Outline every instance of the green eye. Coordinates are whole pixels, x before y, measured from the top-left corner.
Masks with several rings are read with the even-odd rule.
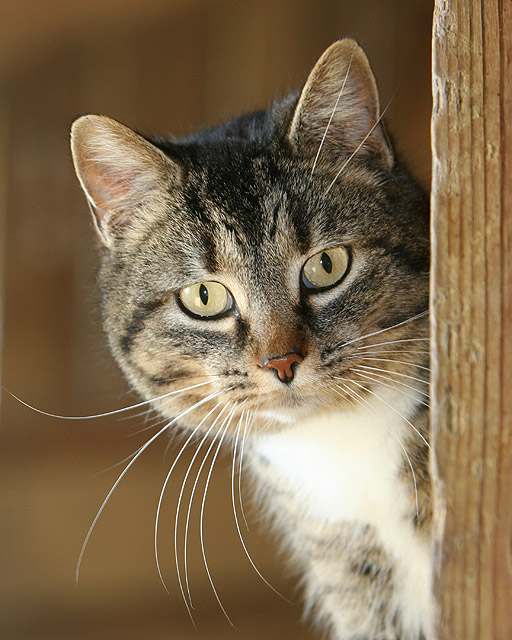
[[[218,282],[208,281],[193,284],[180,290],[178,296],[182,306],[192,315],[202,318],[212,319],[220,316],[232,309],[233,305],[233,299],[228,289]]]
[[[349,262],[349,255],[348,250],[344,247],[336,247],[338,248],[326,249],[317,253],[307,260],[303,267],[303,283],[310,289],[314,289],[321,290],[329,288],[340,282],[348,270]]]

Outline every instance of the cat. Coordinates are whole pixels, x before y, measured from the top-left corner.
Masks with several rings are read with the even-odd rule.
[[[212,451],[235,441],[257,495],[267,509],[291,562],[301,571],[305,608],[330,637],[342,640],[417,640],[433,637],[435,611],[431,593],[432,569],[430,538],[432,518],[429,460],[428,369],[429,200],[396,155],[383,125],[375,79],[364,52],[354,40],[343,39],[330,46],[314,66],[302,90],[275,101],[268,110],[251,113],[182,139],[145,137],[104,116],[84,115],[73,124],[71,142],[76,172],[87,199],[102,249],[100,276],[104,325],[110,348],[131,386],[169,422],[149,442],[171,428],[185,430],[189,441],[203,434]]]

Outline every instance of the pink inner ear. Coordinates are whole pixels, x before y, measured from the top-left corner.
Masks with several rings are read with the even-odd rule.
[[[158,215],[157,207],[143,207],[143,202],[150,202],[154,204],[166,193],[160,187],[177,174],[176,168],[159,149],[123,125],[102,116],[89,115],[78,119],[73,125],[71,137],[71,144],[76,171],[89,203],[99,232],[107,245],[111,245],[116,239],[122,237],[121,229],[129,226],[134,227],[137,220],[142,221],[148,216]]]
[[[134,195],[135,187],[134,183],[136,176],[125,170],[119,170],[106,163],[99,161],[88,160],[84,164],[83,178],[85,180],[89,204],[98,226],[103,235],[106,236],[106,226],[120,228],[128,226],[130,222],[129,211],[130,207],[126,207],[130,199],[130,195]],[[124,205],[119,208],[120,203]]]
[[[109,165],[105,163],[93,161],[87,161],[85,164],[84,177],[86,182],[86,186],[95,207],[108,211],[115,207],[115,204],[121,200],[125,200],[134,190],[134,175],[127,175],[127,171],[122,171],[114,169]]]

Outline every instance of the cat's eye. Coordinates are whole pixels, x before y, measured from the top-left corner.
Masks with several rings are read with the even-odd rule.
[[[335,248],[325,249],[310,257],[304,265],[302,275],[304,284],[308,289],[321,290],[327,289],[339,283],[348,271],[349,263],[349,253],[346,247],[337,247]]]
[[[179,301],[184,309],[190,314],[197,317],[205,319],[215,319],[229,312],[233,307],[233,299],[228,289],[218,282],[211,281],[197,283],[181,289],[178,294]]]

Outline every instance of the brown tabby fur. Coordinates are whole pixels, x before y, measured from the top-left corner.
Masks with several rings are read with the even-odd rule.
[[[308,431],[328,455],[336,453],[327,438],[342,438],[345,421],[354,420],[355,452],[361,441],[378,463],[379,451],[371,432],[382,437],[384,455],[391,455],[393,473],[354,479],[354,490],[378,496],[379,487],[395,487],[397,505],[390,504],[390,525],[410,546],[410,553],[428,557],[431,506],[428,467],[428,340],[428,201],[393,151],[381,121],[375,81],[363,51],[351,39],[332,44],[315,66],[302,92],[277,101],[266,111],[250,114],[182,140],[143,137],[104,116],[85,116],[74,123],[72,141],[75,165],[103,245],[100,281],[105,329],[113,353],[132,386],[165,417],[176,421],[181,429],[207,431],[222,410],[231,421],[218,421],[228,440],[238,438],[249,416],[251,428],[245,453],[254,484],[272,516],[282,544],[302,574],[306,605],[335,638],[358,640],[417,640],[431,633],[431,614],[428,560],[418,574],[423,596],[411,596],[408,585],[415,567],[387,537],[387,522],[373,521],[371,505],[352,505],[359,515],[335,516],[338,498],[318,515],[323,494],[309,501],[308,487],[316,487],[316,478],[290,469],[272,454],[272,438],[282,437],[302,454],[301,425],[328,424]],[[345,247],[351,257],[347,274],[334,286],[324,291],[311,290],[301,277],[303,265],[311,256],[332,247]],[[234,301],[232,309],[214,320],[194,317],[184,309],[180,295],[184,287],[213,280],[226,286]],[[301,355],[292,381],[284,385],[264,362],[291,353]],[[332,468],[333,484],[350,460],[341,439],[339,464]],[[321,480],[329,487],[328,465]]]

